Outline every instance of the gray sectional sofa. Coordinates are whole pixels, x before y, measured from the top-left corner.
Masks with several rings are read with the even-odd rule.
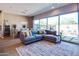
[[[60,43],[61,42],[61,38],[60,35],[56,35],[56,31],[45,30],[45,33],[40,34],[37,30],[37,32],[33,32],[32,30],[32,35],[30,36],[25,37],[21,32],[20,35],[20,40],[23,42],[21,43],[28,44],[42,40],[45,40],[56,43]]]

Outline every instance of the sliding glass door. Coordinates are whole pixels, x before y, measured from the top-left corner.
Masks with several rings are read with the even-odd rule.
[[[52,17],[44,18],[39,20],[35,20],[34,23],[34,29],[39,30],[37,29],[45,30],[46,29],[50,30],[54,30],[58,33],[56,34],[60,34],[62,39],[62,40],[74,43],[78,43],[79,45],[78,32],[78,12],[73,12],[75,13],[66,14]]]
[[[62,15],[60,17],[60,31],[62,39],[63,40],[70,42],[77,43],[79,43],[78,34],[78,13],[76,12],[74,13],[73,13]]]

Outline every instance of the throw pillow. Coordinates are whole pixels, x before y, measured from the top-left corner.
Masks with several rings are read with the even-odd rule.
[[[22,32],[22,34],[25,36],[23,37],[27,37],[27,33],[26,32]]]
[[[45,30],[39,30],[39,34],[45,34]]]
[[[30,36],[32,36],[32,31],[30,29],[29,32]]]
[[[26,31],[22,31],[23,35],[26,36],[30,36],[29,31],[27,29]]]

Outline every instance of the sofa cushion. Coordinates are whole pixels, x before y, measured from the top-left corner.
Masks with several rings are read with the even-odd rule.
[[[45,30],[46,34],[56,35],[56,31],[52,30]]]
[[[42,40],[42,36],[31,36],[27,37],[23,40],[25,41],[21,41],[25,44],[28,44],[38,41]]]
[[[37,35],[39,34],[35,35],[35,38],[38,39],[42,40],[43,39],[43,35]]]
[[[31,41],[36,39],[35,36],[28,36],[27,38],[26,36],[24,40],[26,41],[30,41],[31,39]]]
[[[60,37],[59,36],[51,35],[44,35],[44,40],[47,40],[52,42],[59,43],[60,41]]]

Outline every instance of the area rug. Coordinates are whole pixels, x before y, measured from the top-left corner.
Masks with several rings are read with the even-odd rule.
[[[69,46],[70,45],[65,43],[57,44],[53,44],[47,43],[43,41],[44,42],[40,41],[42,42],[36,42],[32,44],[27,45],[16,48],[16,49],[19,54],[19,55],[24,56],[78,56],[79,55],[78,53],[77,55],[78,51],[74,51],[74,46],[73,45]]]

